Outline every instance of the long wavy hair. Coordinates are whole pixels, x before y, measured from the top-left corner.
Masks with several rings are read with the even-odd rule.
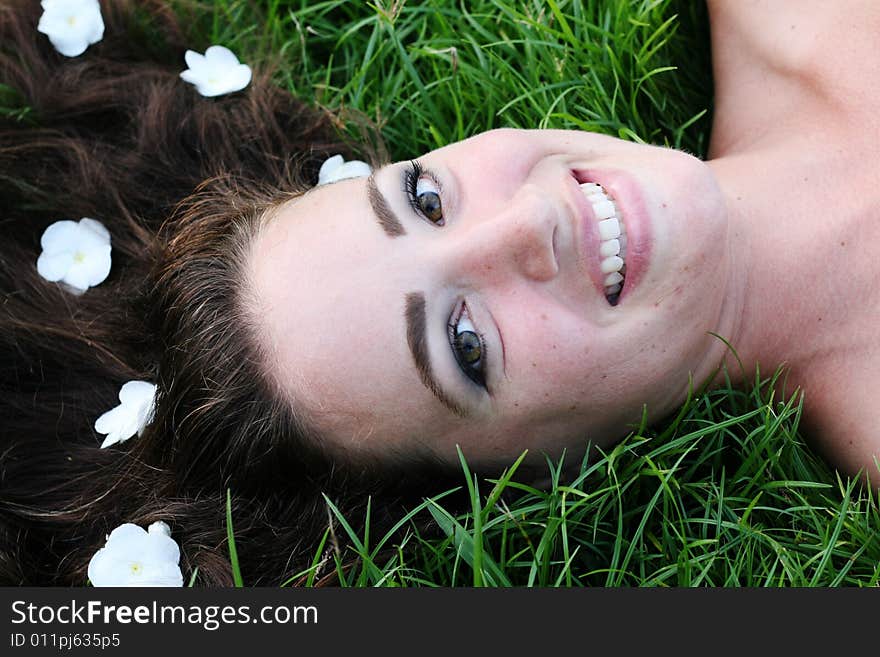
[[[6,2],[0,9],[0,82],[9,101],[21,109],[0,115],[0,550],[0,583],[11,585],[84,585],[88,561],[117,524],[166,521],[181,547],[184,576],[198,569],[197,584],[232,585],[226,540],[225,499],[230,489],[238,552],[246,584],[274,584],[307,567],[329,522],[324,494],[357,519],[369,494],[386,501],[373,505],[372,524],[388,521],[432,473],[430,464],[407,464],[408,478],[399,477],[392,463],[383,473],[355,463],[341,463],[325,454],[318,434],[271,387],[241,280],[248,245],[269,209],[313,187],[320,163],[331,153],[376,159],[340,136],[333,115],[296,99],[272,83],[268,71],[257,71],[247,90],[222,98],[203,98],[179,78],[186,46],[178,18],[160,3],[104,3],[105,38],[78,58],[63,58],[36,29],[40,8],[37,2]],[[41,233],[52,221],[82,217],[98,218],[111,232],[113,265],[107,280],[78,297],[40,277],[35,268]],[[93,428],[95,418],[116,404],[120,385],[131,378],[154,381],[159,386],[155,419],[141,436],[105,450]]]

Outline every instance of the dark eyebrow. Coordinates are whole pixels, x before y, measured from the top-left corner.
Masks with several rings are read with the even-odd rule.
[[[385,197],[376,185],[375,176],[377,172],[372,172],[367,179],[367,190],[369,201],[375,216],[379,224],[388,236],[392,238],[405,235],[406,232],[396,215],[390,207]]]
[[[407,342],[422,383],[437,397],[440,402],[456,415],[463,418],[467,416],[467,411],[451,399],[439,384],[433,374],[426,336],[426,322],[425,299],[424,294],[417,292],[413,292],[406,295],[405,300],[405,317],[407,329]]]

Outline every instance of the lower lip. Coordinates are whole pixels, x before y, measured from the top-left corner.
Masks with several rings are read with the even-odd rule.
[[[620,210],[627,237],[626,273],[618,301],[618,307],[641,281],[650,258],[652,245],[649,216],[638,184],[628,174],[613,170],[601,170],[579,169],[574,172],[576,179],[580,182],[594,182],[600,184],[613,199]]]

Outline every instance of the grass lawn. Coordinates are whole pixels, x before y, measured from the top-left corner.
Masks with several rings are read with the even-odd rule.
[[[286,583],[313,585],[328,577],[350,586],[876,586],[880,580],[880,519],[874,494],[830,470],[798,435],[801,399],[776,400],[767,392],[777,372],[765,372],[751,390],[695,393],[677,417],[661,426],[641,427],[607,454],[595,452],[576,477],[562,477],[557,463],[548,463],[553,485],[540,491],[519,482],[515,463],[500,481],[476,480],[462,461],[461,486],[470,490],[471,512],[447,512],[442,495],[400,518],[405,540],[350,530],[347,519],[337,514],[336,533],[348,533],[356,549],[337,556],[336,566],[318,563],[326,545],[317,548],[315,567]],[[232,47],[244,62],[278,66],[277,83],[339,115],[345,130],[359,136],[365,119],[379,127],[390,159],[403,159],[495,127],[568,128],[596,131],[632,140],[681,148],[702,157],[706,152],[712,107],[708,27],[703,3],[671,0],[419,1],[338,2],[221,0],[194,14],[188,23],[195,50],[217,43]],[[432,518],[442,530],[440,538],[423,536],[409,520]]]

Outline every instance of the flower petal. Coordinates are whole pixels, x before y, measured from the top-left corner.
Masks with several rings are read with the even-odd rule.
[[[89,287],[89,269],[84,262],[78,262],[74,261],[61,280],[71,287],[80,292],[86,291]]]
[[[180,556],[180,550],[178,545],[175,540],[168,535],[161,532],[148,533],[148,538],[145,544],[145,560],[151,563],[158,563],[163,562],[178,563]]]
[[[131,583],[130,586],[153,587],[179,587],[183,586],[183,577],[179,565],[171,563],[166,562],[151,566],[145,576],[136,583]]]
[[[182,586],[183,582],[182,574],[179,567],[180,551],[176,542],[161,530],[147,532],[137,525],[126,523],[114,529],[108,537],[105,546],[98,550],[90,561],[88,568],[88,576],[93,586]],[[151,524],[151,530],[155,527],[166,524],[161,522]]]
[[[342,155],[336,154],[326,159],[322,164],[319,171],[318,184],[324,184],[329,181],[333,171],[344,164],[344,160]]]
[[[205,59],[209,61],[213,66],[217,66],[227,70],[238,66],[240,62],[236,55],[229,49],[220,45],[212,45],[205,50]]]
[[[247,65],[243,64],[239,64],[229,72],[225,81],[225,93],[230,93],[242,90],[251,82],[252,76],[252,69]]]
[[[56,282],[64,278],[73,263],[73,253],[69,251],[65,252],[51,253],[44,252],[38,257],[37,264],[37,269],[39,274],[48,281],[52,282]]]
[[[60,220],[49,225],[44,231],[41,237],[41,246],[44,251],[57,252],[71,250],[79,230],[76,222],[69,220]]]
[[[96,0],[92,5],[92,9],[88,12],[91,16],[88,16],[90,29],[85,34],[85,36],[88,40],[90,45],[99,42],[103,37],[105,26],[100,11],[100,5]]]
[[[85,233],[85,230],[96,234],[101,240],[103,242],[109,243],[111,238],[109,230],[99,221],[88,217],[84,217],[79,220],[78,224],[80,228],[80,234]]]
[[[373,169],[365,162],[357,160],[347,162],[335,171],[336,180],[359,177],[365,177],[370,175]]]
[[[193,50],[187,50],[184,56],[188,68],[194,73],[205,69],[207,65],[205,56]]]
[[[155,384],[145,381],[135,380],[125,383],[121,388],[119,394],[119,398],[122,404],[131,408],[138,409],[154,405],[157,387]]]
[[[197,73],[191,69],[186,69],[179,74],[181,79],[190,84],[197,85],[201,82],[201,76]]]
[[[105,576],[110,566],[109,562],[109,553],[106,548],[100,548],[90,560],[88,567],[87,574],[89,580],[93,586],[108,586],[112,584],[107,583],[110,578]]]
[[[124,442],[137,433],[138,429],[138,416],[136,412],[121,404],[102,414],[95,422],[94,428],[97,433],[107,434],[105,439],[102,443],[101,448],[105,448],[114,444]]]
[[[158,533],[164,534],[166,536],[171,537],[171,531],[169,525],[163,521],[155,521],[148,526],[147,531],[149,534]]]
[[[111,247],[107,245],[99,252],[92,252],[81,265],[87,276],[87,281],[89,288],[98,285],[104,281],[108,276],[112,266],[111,253]]]
[[[207,97],[211,97],[235,92],[245,88],[250,82],[252,78],[252,72],[249,66],[241,64],[233,52],[224,46],[214,45],[207,48],[204,55],[188,49],[185,55],[185,60],[189,68],[181,72],[180,76],[184,81],[194,85],[199,94]]]
[[[126,548],[136,546],[146,537],[147,533],[143,528],[133,523],[124,523],[111,531],[107,538],[106,547],[122,547]]]
[[[112,264],[110,254],[110,244],[105,244],[104,246],[87,251],[84,260],[75,264],[76,272],[76,276],[83,275],[86,284],[84,290],[104,282],[110,273],[110,268]]]
[[[317,185],[327,184],[350,178],[368,176],[372,173],[372,167],[365,162],[358,160],[353,160],[345,162],[341,155],[337,154],[326,159],[320,168]]]
[[[65,2],[49,1],[41,3],[44,11],[39,20],[37,28],[39,32],[46,34],[57,51],[66,56],[73,57],[83,53],[89,45],[98,41],[103,37],[104,27],[98,0],[66,0]]]

